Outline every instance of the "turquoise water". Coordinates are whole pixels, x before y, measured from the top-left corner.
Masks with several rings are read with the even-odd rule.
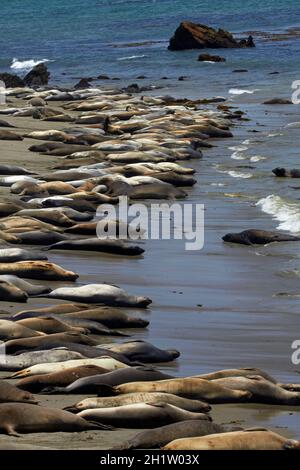
[[[32,0],[2,0],[0,20],[0,70],[9,70],[14,57],[21,61],[48,59],[53,81],[72,83],[79,77],[106,74],[126,80],[132,80],[143,73],[152,81],[157,80],[166,75],[171,81],[177,79],[181,75],[187,75],[194,80],[198,80],[194,87],[206,88],[213,78],[215,90],[220,91],[232,77],[232,68],[245,68],[252,70],[251,81],[263,81],[266,73],[273,70],[280,64],[281,71],[286,74],[296,73],[297,66],[295,58],[300,54],[300,38],[277,42],[264,41],[257,38],[257,49],[223,51],[228,62],[217,69],[208,64],[198,64],[197,59],[197,51],[171,52],[167,50],[168,40],[180,22],[186,19],[228,29],[235,33],[243,33],[249,30],[279,32],[287,28],[300,26],[300,3],[296,0],[270,0],[262,2],[258,0],[243,2],[222,0],[189,1],[169,0],[52,0],[48,1]],[[150,43],[129,48],[128,43],[142,43],[146,41]],[[25,74],[25,68],[21,68],[16,71],[21,74]]]

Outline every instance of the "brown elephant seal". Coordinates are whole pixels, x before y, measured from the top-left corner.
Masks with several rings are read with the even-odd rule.
[[[23,217],[24,216],[32,217],[47,223],[54,224],[63,227],[70,227],[75,223],[71,219],[60,210],[44,208],[45,209],[22,209],[14,215]]]
[[[80,311],[66,313],[65,318],[73,318],[89,320],[98,322],[110,328],[144,328],[149,325],[149,321],[138,317],[130,316],[124,312],[120,309],[110,307],[100,306],[102,307],[90,308]]]
[[[8,282],[12,284],[26,293],[29,297],[32,296],[36,296],[49,293],[52,290],[48,287],[43,285],[32,284],[17,276],[9,274],[4,274],[6,275],[0,275],[0,280],[3,281]]]
[[[251,393],[247,391],[235,390],[229,389],[217,384],[212,381],[196,378],[177,378],[174,379],[158,381],[138,382],[132,382],[114,387],[114,392],[118,394],[142,392],[163,392],[178,395],[183,397],[202,400],[209,403],[230,403],[250,401]]]
[[[13,385],[8,383],[3,380],[0,380],[0,403],[17,402],[37,404],[38,402],[32,394],[27,391],[24,391]]]
[[[166,424],[170,424],[176,422],[190,420],[204,420],[206,421],[211,419],[208,415],[201,413],[196,413],[190,412],[166,403],[154,402],[149,403],[139,403],[109,408],[95,409],[90,409],[82,411],[77,415],[89,421],[99,422],[119,427],[130,428],[151,428]]]
[[[9,263],[0,263],[0,275],[5,274],[10,274],[31,279],[45,280],[60,281],[74,281],[78,278],[78,274],[71,271],[68,271],[57,265],[56,264],[44,261],[21,261],[23,262]]]
[[[15,324],[26,327],[30,329],[35,330],[42,333],[51,334],[67,332],[72,332],[76,333],[89,334],[89,330],[84,328],[74,327],[63,322],[63,316],[62,320],[48,316],[42,317],[34,317],[21,320],[18,320]]]
[[[88,365],[84,366],[74,367],[69,369],[51,373],[47,374],[36,375],[28,377],[22,379],[17,382],[17,387],[23,390],[35,393],[39,393],[44,389],[48,387],[54,386],[65,387],[69,385],[80,378],[103,374],[109,372],[109,370],[98,366],[92,365]]]
[[[299,405],[300,401],[300,393],[286,390],[279,386],[266,380],[259,376],[249,376],[245,377],[231,377],[216,379],[212,383],[216,383],[224,387],[236,390],[250,391],[251,395],[250,402],[285,405]]]
[[[88,345],[95,345],[98,343],[86,335],[78,333],[70,332],[63,333],[58,333],[54,334],[28,338],[21,338],[13,340],[10,340],[5,343],[7,353],[12,354],[21,351],[31,350],[32,349],[43,346],[43,344],[47,343],[51,343],[57,341],[59,342],[76,343]]]
[[[123,354],[127,358],[132,361],[138,361],[146,363],[154,363],[159,362],[159,363],[172,361],[180,356],[179,351],[175,350],[164,350],[160,349],[149,343],[141,340],[135,340],[133,341],[125,342],[121,344],[112,344],[110,345],[104,344],[103,347],[105,349]]]
[[[22,261],[34,261],[38,260],[43,261],[47,261],[47,256],[41,253],[39,253],[35,251],[31,251],[19,248],[3,248],[1,249],[0,250],[0,263],[2,263],[9,262],[7,263]]]
[[[82,411],[87,409],[116,407],[126,405],[138,403],[147,403],[152,401],[171,404],[185,410],[195,412],[208,412],[212,409],[208,404],[198,400],[193,400],[189,399],[166,393],[154,392],[150,393],[133,393],[110,397],[95,397],[87,398],[70,407],[64,408],[72,412]]]
[[[103,305],[126,307],[134,307],[145,308],[152,302],[150,298],[139,296],[131,295],[119,287],[107,284],[91,284],[78,287],[64,287],[56,289],[47,295],[48,298],[67,300],[79,302],[105,304]],[[1,265],[0,267],[0,274],[1,272]],[[77,274],[75,279],[78,277]]]
[[[32,315],[33,316],[40,316],[40,314],[58,314],[73,313],[78,311],[82,311],[85,309],[89,309],[89,306],[84,304],[64,303],[66,304],[60,304],[54,305],[47,307],[43,307],[34,309],[24,310],[13,315],[14,320],[20,319],[27,318]]]
[[[237,233],[229,233],[222,237],[223,241],[231,243],[235,243],[239,244],[248,245],[263,244],[263,245],[274,242],[299,241],[300,237],[294,236],[287,234],[283,234],[276,232],[267,231],[263,230],[250,229]]]
[[[177,439],[164,446],[162,450],[247,450],[279,450],[300,449],[300,445],[299,441],[289,439],[266,429],[251,430],[247,430],[230,432],[218,434],[212,434],[207,436]]]
[[[118,255],[131,256],[137,256],[142,254],[145,250],[137,245],[132,245],[128,244],[121,240],[111,240],[107,239],[103,240],[98,238],[88,238],[90,239],[70,240],[62,241],[49,246],[47,250],[72,250],[89,251],[106,253]]]
[[[13,339],[25,338],[39,336],[43,336],[43,333],[36,331],[34,331],[34,329],[21,325],[9,320],[1,319],[0,320],[0,340],[5,340],[5,341]]]
[[[0,280],[0,297],[2,301],[11,302],[26,303],[28,299],[28,294],[11,283],[3,280]]]
[[[65,235],[55,232],[48,230],[33,230],[33,231],[17,233],[16,242],[11,243],[19,243],[29,245],[47,245],[55,243],[61,241],[65,240],[67,238]]]
[[[19,433],[44,432],[79,432],[89,430],[96,430],[113,429],[109,426],[105,426],[98,423],[89,422],[78,416],[68,412],[53,408],[43,407],[35,405],[20,403],[0,404],[0,432],[13,436],[19,436]]]
[[[140,432],[128,440],[112,448],[112,450],[148,449],[159,448],[162,446],[167,444],[175,439],[184,438],[196,437],[225,432],[224,427],[207,420],[188,420],[175,423]]]
[[[22,141],[23,139],[23,137],[22,136],[10,131],[6,130],[0,129],[0,140],[15,141]]]
[[[296,169],[286,170],[288,169],[278,167],[272,170],[272,172],[278,177],[285,177],[296,178],[300,178],[300,170]]]

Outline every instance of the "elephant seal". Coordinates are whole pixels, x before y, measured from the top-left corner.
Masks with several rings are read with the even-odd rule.
[[[66,239],[67,237],[65,235],[55,232],[48,230],[35,230],[28,232],[22,232],[17,234],[17,239],[16,243],[26,244],[27,245],[47,245],[55,243]]]
[[[70,318],[83,319],[98,322],[110,328],[143,328],[149,326],[149,321],[139,318],[128,315],[120,309],[108,307],[102,306],[104,307],[98,307],[93,309],[89,308],[81,311],[66,313],[65,318]]]
[[[39,393],[44,389],[48,387],[54,386],[65,387],[69,385],[78,379],[83,377],[87,377],[95,375],[98,375],[109,372],[109,370],[98,366],[92,365],[83,366],[75,367],[69,369],[51,373],[47,374],[36,375],[28,377],[22,379],[17,382],[17,387],[23,390],[35,393]]]
[[[91,284],[73,288],[65,287],[56,289],[47,295],[48,298],[60,299],[88,303],[101,303],[107,305],[116,306],[131,307],[146,308],[152,301],[146,297],[129,295],[126,291],[117,286],[106,284]],[[0,274],[1,272],[1,265],[0,267]]]
[[[170,442],[161,449],[165,450],[240,450],[277,450],[300,449],[300,445],[299,441],[289,439],[266,429],[252,429],[248,430],[238,431],[216,434],[213,434],[206,436],[178,439]]]
[[[6,130],[4,130],[0,129],[0,140],[17,141],[22,141],[23,139],[23,137],[22,136],[10,131]]]
[[[89,422],[78,416],[71,413],[54,408],[42,407],[35,405],[20,403],[0,404],[0,432],[13,436],[19,436],[19,433],[42,432],[79,432],[88,430],[111,429],[111,427],[102,425],[98,423]]]
[[[88,330],[91,334],[105,336],[109,335],[110,336],[119,336],[126,337],[130,336],[129,334],[122,332],[118,330],[108,328],[104,325],[100,323],[94,321],[81,319],[77,318],[67,317],[69,318],[63,317],[63,322],[70,327],[78,328],[82,328]],[[52,314],[51,317],[59,320],[61,316]]]
[[[196,437],[225,432],[225,429],[221,426],[207,420],[188,420],[180,422],[174,423],[153,429],[140,432],[128,440],[112,448],[111,450],[149,449],[158,448],[176,439],[185,438]]]
[[[121,240],[111,240],[107,239],[89,238],[91,239],[86,239],[63,241],[57,243],[48,247],[47,250],[74,250],[87,251],[100,252],[118,255],[132,256],[136,256],[141,255],[145,250],[136,245],[129,245],[125,243]]]
[[[22,353],[18,355],[6,355],[2,358],[0,358],[0,371],[18,371],[32,366],[38,364],[47,362],[52,363],[70,360],[83,359],[82,355],[77,352],[67,350],[60,348],[62,349],[54,349],[50,351],[37,351]]]
[[[60,314],[73,313],[78,311],[82,311],[85,309],[89,309],[89,306],[84,304],[64,303],[66,304],[59,304],[48,307],[44,307],[35,309],[24,310],[13,315],[14,320],[19,320],[24,318],[37,317],[44,314]]]
[[[54,209],[42,208],[44,209],[22,209],[14,215],[23,217],[24,216],[32,217],[47,223],[53,224],[64,227],[70,227],[75,223],[61,211]]]
[[[164,362],[168,362],[172,361],[180,356],[180,353],[176,350],[162,350],[156,347],[151,344],[141,340],[134,340],[136,341],[131,341],[120,344],[103,345],[103,348],[123,354],[124,356],[133,361],[138,361],[146,363]]]
[[[8,282],[12,284],[16,287],[25,292],[29,297],[31,296],[35,296],[48,293],[52,291],[51,290],[48,286],[38,285],[32,284],[14,275],[0,275],[0,281],[3,281]]]
[[[39,336],[43,336],[43,333],[36,331],[35,330],[27,327],[8,320],[0,319],[0,340],[5,340],[5,341],[13,339],[25,338]]]
[[[250,401],[251,393],[247,391],[235,390],[229,389],[210,381],[197,378],[178,378],[168,380],[143,382],[143,381],[124,384],[114,387],[114,392],[118,394],[140,392],[163,392],[178,395],[183,397],[202,400],[211,403],[230,403]]]
[[[22,167],[13,165],[4,164],[0,164],[0,175],[30,175],[34,173],[34,172],[29,171]],[[0,125],[1,127],[1,123]]]
[[[286,170],[288,169],[278,167],[272,170],[272,172],[278,177],[285,177],[296,178],[300,178],[300,170],[296,169]]]
[[[147,403],[152,401],[171,404],[185,410],[195,412],[208,412],[212,409],[208,404],[197,400],[193,400],[166,393],[152,392],[154,393],[134,393],[110,397],[97,397],[87,398],[70,407],[66,407],[67,410],[75,412],[96,408],[107,408],[139,403]],[[19,384],[16,385],[22,388]]]
[[[0,263],[9,263],[21,261],[29,261],[29,260],[33,261],[38,260],[43,261],[47,261],[47,257],[43,254],[32,251],[27,250],[18,248],[2,248],[4,249],[0,249]]]
[[[45,280],[60,281],[74,281],[78,278],[78,274],[71,271],[68,271],[57,265],[56,264],[44,261],[20,261],[22,262],[10,263],[0,263],[0,275],[5,274],[10,274],[31,279]],[[51,293],[48,294],[50,297]]]
[[[0,297],[2,301],[11,302],[26,303],[28,299],[28,294],[11,283],[3,280],[0,280]]]
[[[48,316],[42,317],[35,317],[16,321],[16,324],[41,332],[48,334],[53,334],[57,333],[70,332],[86,334],[89,334],[89,331],[90,330],[78,327],[74,327],[63,322],[63,316],[62,320]]]
[[[145,381],[150,380],[162,380],[172,377],[155,369],[142,366],[121,368],[99,376],[88,377],[77,380],[64,389],[58,388],[54,389],[55,391],[61,393],[80,394],[91,393],[100,395],[98,396],[112,395],[113,391],[112,387],[117,385],[126,383],[140,379]]]
[[[19,351],[24,351],[36,348],[41,346],[47,342],[53,342],[57,341],[73,343],[79,343],[89,345],[93,345],[98,344],[86,335],[78,333],[70,332],[65,333],[59,333],[29,338],[21,338],[13,340],[10,340],[5,343],[6,348],[6,352],[9,354],[17,353]]]
[[[210,373],[193,376],[208,380],[213,380],[221,378],[230,377],[241,377],[245,376],[254,375],[260,376],[272,383],[276,384],[278,381],[266,372],[258,368],[248,367],[243,368],[235,369],[226,369],[217,371]]]
[[[245,377],[231,377],[216,379],[212,383],[216,383],[224,387],[236,390],[250,391],[251,395],[250,402],[285,405],[299,405],[300,401],[300,393],[286,390],[279,386],[270,382],[259,376],[249,376]]]
[[[274,242],[299,241],[300,237],[268,231],[252,229],[248,229],[239,233],[229,233],[222,237],[223,241],[231,243],[236,243],[246,245],[264,244],[263,245]]]
[[[37,404],[38,402],[32,394],[27,391],[24,391],[13,385],[8,383],[3,380],[0,380],[0,403],[17,402]]]
[[[77,416],[79,416],[89,421],[100,422],[118,427],[131,428],[153,428],[165,424],[170,424],[176,422],[190,420],[210,420],[208,415],[201,413],[196,413],[190,412],[166,403],[154,402],[149,403],[139,403],[109,408],[90,409],[79,412]]]
[[[98,358],[83,358],[85,359],[78,358],[71,360],[65,360],[61,362],[49,363],[39,363],[30,367],[26,369],[21,370],[12,375],[10,378],[14,378],[25,377],[32,375],[48,374],[65,370],[75,367],[90,365],[94,365],[113,371],[125,368],[129,368],[129,366],[118,361],[108,356],[102,356]],[[64,391],[68,389],[68,387],[65,389],[61,389]]]

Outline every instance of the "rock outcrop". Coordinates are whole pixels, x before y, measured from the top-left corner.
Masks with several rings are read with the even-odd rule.
[[[168,49],[171,50],[201,49],[206,48],[238,48],[253,47],[255,46],[252,35],[245,39],[239,40],[235,39],[232,34],[225,30],[221,29],[217,30],[208,26],[185,21],[180,24],[170,41]]]
[[[15,88],[24,87],[25,85],[24,81],[21,78],[14,74],[6,73],[1,73],[0,76],[0,80],[4,82],[7,89],[8,88]]]
[[[50,77],[50,74],[45,64],[42,63],[37,65],[25,76],[24,81],[26,85],[31,86],[38,86],[47,85]]]

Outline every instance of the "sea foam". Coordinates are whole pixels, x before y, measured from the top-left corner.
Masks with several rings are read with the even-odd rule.
[[[26,72],[31,70],[32,68],[41,63],[49,62],[49,60],[47,59],[33,60],[35,59],[24,60],[22,61],[16,58],[13,58],[12,63],[10,67],[12,69],[19,72]]]
[[[288,231],[292,233],[296,233],[300,232],[300,203],[291,202],[273,194],[259,200],[256,205],[260,207],[262,211],[268,214],[273,216],[274,219],[279,221],[280,223],[277,227],[277,229],[284,230]]]

